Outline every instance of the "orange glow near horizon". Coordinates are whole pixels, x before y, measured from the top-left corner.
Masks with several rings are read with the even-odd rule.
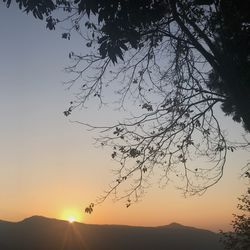
[[[61,214],[60,219],[62,219],[68,221],[70,223],[78,222],[82,222],[83,220],[83,214],[80,210],[79,212],[77,209],[68,208],[70,209],[65,209]]]

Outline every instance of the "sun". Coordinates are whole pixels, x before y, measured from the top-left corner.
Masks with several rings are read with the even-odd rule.
[[[69,223],[74,223],[76,220],[75,216],[71,215],[73,216],[69,216],[67,219]]]
[[[81,210],[72,208],[68,208],[64,209],[61,213],[61,214],[60,218],[69,222],[70,223],[78,222],[82,222],[83,220],[83,212]]]

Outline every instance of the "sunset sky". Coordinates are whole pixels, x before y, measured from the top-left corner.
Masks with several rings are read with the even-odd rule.
[[[62,114],[73,98],[75,89],[67,90],[63,82],[71,77],[62,70],[69,64],[68,55],[71,50],[84,51],[81,40],[77,35],[69,41],[61,38],[62,27],[55,31],[46,30],[45,23],[23,13],[14,6],[8,9],[0,2],[0,112],[1,116],[0,133],[0,220],[18,221],[33,215],[41,215],[54,218],[65,219],[75,215],[76,219],[85,223],[106,224],[119,224],[153,226],[162,225],[177,222],[186,225],[209,229],[214,231],[230,229],[230,223],[232,219],[232,213],[236,213],[237,197],[244,193],[246,187],[244,180],[240,179],[241,169],[246,163],[249,158],[249,152],[236,152],[229,155],[226,166],[224,176],[218,184],[208,190],[204,195],[184,198],[183,193],[171,184],[164,189],[160,189],[156,180],[141,201],[127,209],[123,202],[114,202],[110,199],[96,208],[94,213],[90,215],[84,214],[84,208],[106,189],[112,179],[112,170],[116,164],[111,158],[109,150],[96,147],[94,141],[95,133],[86,130],[83,126],[70,122],[71,119],[98,124],[107,120],[118,120],[123,114],[113,111],[111,107],[100,110],[94,105],[87,109],[77,110],[70,119]],[[222,127],[228,129],[228,134],[234,137],[240,136],[242,132],[241,127],[222,115]]]

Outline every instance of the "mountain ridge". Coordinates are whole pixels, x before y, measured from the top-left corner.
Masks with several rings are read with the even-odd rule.
[[[172,223],[168,225],[151,227],[120,225],[105,225],[87,224],[76,222],[71,224],[67,221],[41,216],[33,216],[18,222],[12,222],[0,221],[0,247],[4,250],[27,250],[33,249],[40,250],[55,250],[59,249],[72,250],[111,250],[115,249],[122,250],[199,250],[224,250],[219,242],[219,238],[218,234],[212,232],[204,229],[200,229],[186,226],[176,223]]]
[[[118,224],[89,224],[82,222],[75,221],[74,223],[77,223],[85,225],[102,226],[112,226],[117,227],[115,226],[122,227],[126,227],[145,228],[171,228],[176,227],[183,228],[187,228],[207,231],[215,233],[215,232],[208,230],[210,229],[205,229],[197,227],[185,225],[175,222],[173,222],[169,224],[154,226],[146,226],[136,225]],[[47,220],[62,221],[68,223],[70,223],[66,220],[65,220],[54,218],[44,216],[40,215],[34,215],[23,219],[19,221],[13,221],[1,220],[0,218],[0,224],[1,222],[14,223],[19,223],[28,221],[41,220]]]

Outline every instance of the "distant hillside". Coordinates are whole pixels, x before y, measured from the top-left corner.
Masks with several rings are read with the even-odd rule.
[[[91,250],[223,250],[219,243],[219,236],[212,232],[205,230],[188,227],[174,223],[166,226],[156,227],[139,227],[112,225],[94,225],[78,223],[71,224],[66,221],[51,219],[38,216],[34,216],[17,223],[0,221],[0,249],[3,250],[59,250],[78,250],[82,249]]]

